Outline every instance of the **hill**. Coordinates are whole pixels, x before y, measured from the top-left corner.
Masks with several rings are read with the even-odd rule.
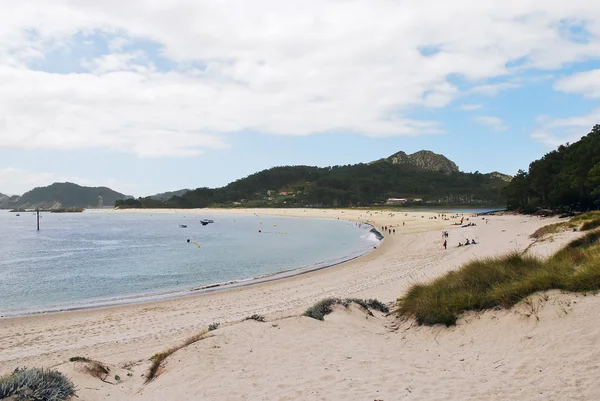
[[[595,125],[590,133],[574,143],[559,146],[557,150],[551,151],[538,160],[531,163],[527,172],[520,170],[503,192],[508,199],[508,207],[512,209],[534,210],[541,207],[548,208],[566,207],[572,209],[581,209],[586,210],[600,205],[600,125]]]
[[[116,200],[128,197],[123,194],[106,187],[88,187],[82,186],[72,183],[64,182],[66,183],[57,183],[44,187],[38,187],[31,190],[19,197],[15,196],[0,202],[0,207],[7,208],[20,208],[25,209],[42,208],[46,209],[57,208],[82,208],[97,207],[105,205],[110,206],[114,205]]]
[[[116,202],[118,207],[158,207],[191,208],[212,206],[233,207],[346,207],[388,203],[454,205],[497,205],[505,203],[501,191],[507,184],[505,180],[493,174],[465,173],[458,171],[456,164],[441,155],[428,151],[422,151],[409,155],[399,152],[387,158],[364,164],[326,167],[300,166],[274,167],[235,181],[222,188],[198,188],[167,200],[158,200],[151,197]]]
[[[167,200],[174,196],[181,196],[188,191],[190,191],[190,189],[180,189],[182,190],[173,191],[169,191],[149,196],[149,198],[156,200]]]
[[[421,150],[421,151],[408,155],[402,151],[396,153],[385,159],[380,160],[377,162],[386,161],[396,164],[404,164],[411,165],[425,171],[434,171],[443,172],[449,174],[459,172],[458,166],[453,162],[444,156],[428,150]]]

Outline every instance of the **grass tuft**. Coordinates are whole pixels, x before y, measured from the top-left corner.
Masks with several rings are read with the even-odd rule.
[[[147,383],[156,377],[161,366],[164,360],[177,351],[203,339],[208,338],[207,334],[209,330],[204,329],[199,333],[187,339],[182,343],[176,346],[170,348],[162,352],[153,355],[151,358],[152,363],[146,374],[146,383]]]
[[[538,228],[534,233],[530,235],[530,238],[538,239],[542,238],[547,235],[556,233],[564,231],[568,228],[568,222],[559,222],[557,223],[551,224]]]
[[[86,357],[74,356],[76,357],[72,357],[68,360],[71,362],[90,362],[92,361],[88,358]]]
[[[262,315],[258,314],[254,314],[252,315],[247,317],[243,320],[254,320],[260,322],[265,322],[265,317]]]
[[[375,299],[368,299],[368,300],[353,298],[348,298],[344,299],[338,298],[326,298],[316,303],[304,312],[304,316],[310,317],[319,320],[323,321],[325,315],[330,314],[333,310],[333,305],[342,305],[347,308],[354,302],[370,312],[371,309],[378,310],[385,313],[389,313],[389,308],[381,302]]]
[[[600,218],[596,218],[598,219],[586,221],[581,227],[580,230],[582,231],[586,231],[594,229],[600,227]]]
[[[572,291],[595,291],[600,289],[600,231],[593,231],[569,244],[549,259],[543,260],[530,256],[513,253],[503,256],[472,261],[456,271],[450,272],[428,284],[419,284],[412,286],[404,297],[398,299],[398,312],[401,317],[414,317],[419,324],[429,325],[442,324],[449,326],[456,324],[457,319],[466,311],[491,309],[497,307],[509,308],[535,292],[556,289]]]
[[[45,401],[60,401],[65,400],[74,395],[76,391],[73,382],[61,373],[54,370],[47,370],[36,368],[29,369],[25,368],[20,369],[18,368],[10,375],[0,378],[0,399],[12,397],[11,399],[20,400]]]

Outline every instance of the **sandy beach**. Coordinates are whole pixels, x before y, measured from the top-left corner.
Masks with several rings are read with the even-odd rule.
[[[411,284],[427,281],[476,258],[526,250],[537,255],[548,256],[579,234],[568,232],[535,244],[529,236],[539,227],[556,222],[557,218],[543,218],[514,215],[466,217],[477,226],[463,228],[453,224],[460,220],[432,219],[437,213],[408,211],[368,213],[362,210],[273,209],[259,210],[156,210],[151,213],[246,214],[342,219],[371,223],[376,227],[393,225],[397,234],[387,234],[378,249],[347,263],[285,279],[230,290],[147,303],[52,314],[0,319],[0,374],[6,374],[19,366],[54,367],[70,376],[77,385],[79,400],[472,400],[593,400],[600,394],[600,384],[596,379],[600,358],[600,325],[590,317],[600,306],[600,296],[564,294],[557,291],[534,296],[528,304],[521,303],[512,309],[466,314],[455,327],[419,327],[414,323],[378,313],[371,317],[357,307],[337,310],[322,322],[300,315],[313,303],[329,296],[371,298],[392,304]],[[181,349],[167,359],[157,377],[146,385],[143,377],[153,355],[179,343],[215,322],[221,325],[205,339]],[[111,368],[105,383],[87,373],[81,362],[68,362],[74,356],[88,357]],[[255,313],[267,317],[264,323],[243,319]],[[476,246],[456,247],[467,238],[479,241]],[[442,231],[449,231],[448,250],[443,249]]]

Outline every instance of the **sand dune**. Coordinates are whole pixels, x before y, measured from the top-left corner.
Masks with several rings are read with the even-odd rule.
[[[480,217],[469,220],[478,226],[462,228],[422,212],[368,214],[364,211],[312,210],[252,210],[248,213],[371,221],[375,226],[396,225],[396,235],[388,235],[378,249],[354,261],[320,271],[278,281],[209,294],[135,305],[0,320],[0,374],[7,373],[17,366],[54,366],[70,375],[79,386],[82,400],[340,400],[462,400],[466,399],[587,400],[600,393],[595,377],[599,364],[600,327],[590,316],[600,305],[598,296],[553,293],[535,296],[532,305],[521,304],[511,310],[466,315],[455,328],[417,327],[411,322],[400,322],[393,316],[368,316],[359,307],[337,310],[323,322],[299,316],[312,303],[328,296],[377,298],[392,304],[412,283],[428,280],[475,258],[526,249],[539,255],[549,254],[578,233],[563,233],[558,241],[547,240],[533,245],[529,235],[541,226],[557,220],[508,215],[488,217],[488,224]],[[152,355],[176,344],[217,320],[221,325],[212,336],[170,355],[157,378],[145,385],[143,377]],[[98,360],[110,367],[109,384],[87,374],[80,363],[65,362],[77,355]],[[479,245],[457,248],[457,241],[476,237]],[[255,313],[266,315],[266,322],[239,321]],[[442,248],[442,229],[450,232],[448,251]],[[210,211],[200,210],[193,213],[236,214],[244,210]]]

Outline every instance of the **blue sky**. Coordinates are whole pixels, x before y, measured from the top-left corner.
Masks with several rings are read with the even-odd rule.
[[[57,181],[70,181],[86,185],[105,185],[136,197],[179,188],[216,187],[271,166],[297,164],[324,166],[368,162],[402,150],[408,153],[426,149],[446,155],[464,171],[513,173],[562,143],[579,139],[600,121],[600,4],[588,1],[551,1],[530,4],[459,0],[450,3],[437,1],[298,1],[280,2],[261,0],[250,5],[238,1],[206,2],[189,0],[144,2],[80,1],[57,0],[51,4],[34,0],[26,4],[3,5],[3,14],[10,16],[0,31],[0,193],[16,194]]]

